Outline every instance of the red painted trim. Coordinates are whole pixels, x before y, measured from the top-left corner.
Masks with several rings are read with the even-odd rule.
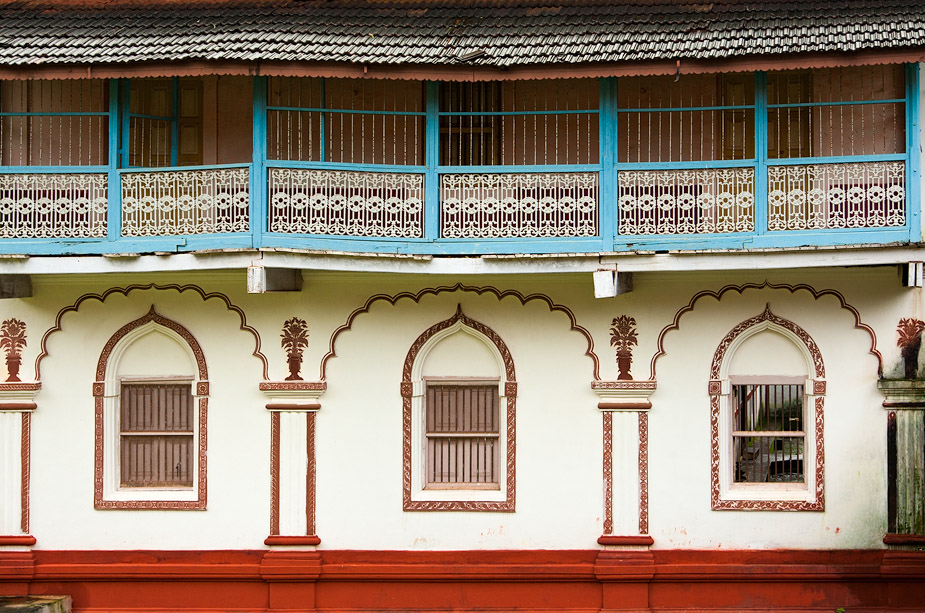
[[[453,316],[428,328],[413,342],[404,361],[402,381],[400,387],[403,404],[403,511],[486,511],[511,512],[515,511],[516,425],[516,378],[514,362],[506,343],[493,329],[465,315],[460,305]],[[420,350],[433,336],[457,323],[461,324],[480,333],[492,342],[500,353],[505,370],[506,424],[506,496],[504,501],[418,501],[412,500],[412,404],[411,390],[413,383],[411,378],[414,364]]]
[[[36,544],[36,540],[34,536],[26,534],[27,535],[0,535],[0,546],[31,546]],[[2,562],[2,556],[0,556],[0,562]]]
[[[639,518],[638,527],[640,534],[644,535],[649,532],[649,523],[648,519],[649,503],[648,480],[648,413],[644,412],[638,414],[638,460],[639,482]]]
[[[644,534],[642,535],[616,536],[614,535],[603,535],[598,538],[598,543],[602,545],[621,546],[649,546],[654,543],[654,539],[650,536]]]
[[[525,295],[515,290],[502,290],[489,286],[468,286],[460,283],[450,286],[444,286],[423,289],[416,293],[404,292],[393,295],[379,294],[371,296],[363,306],[353,311],[344,323],[333,332],[330,339],[328,353],[322,358],[320,368],[320,378],[323,382],[326,378],[326,366],[330,359],[336,357],[335,345],[338,337],[343,333],[351,329],[354,321],[360,314],[367,313],[375,302],[383,300],[394,306],[400,299],[407,298],[418,304],[424,296],[459,291],[494,295],[500,301],[507,297],[515,297],[524,305],[531,300],[539,300],[545,303],[551,312],[561,312],[569,318],[570,330],[578,332],[586,339],[587,347],[585,354],[593,361],[592,380],[599,380],[599,359],[595,352],[592,335],[587,329],[577,323],[575,314],[567,307],[556,303],[547,295],[536,293]]]
[[[0,382],[0,392],[5,391],[38,391],[42,388],[41,382],[20,382],[16,383]]]
[[[252,355],[261,360],[263,367],[263,379],[269,379],[267,358],[261,351],[261,338],[256,329],[247,324],[245,313],[241,308],[233,304],[226,294],[215,292],[205,292],[201,287],[194,285],[162,284],[149,283],[151,284],[136,284],[123,287],[113,287],[100,294],[87,293],[81,296],[72,305],[62,308],[58,313],[55,320],[55,324],[44,333],[41,342],[41,350],[36,359],[35,365],[36,381],[40,381],[40,366],[43,359],[48,356],[48,339],[54,333],[62,330],[62,319],[66,313],[78,311],[82,303],[88,300],[93,299],[103,303],[111,294],[121,294],[125,296],[134,291],[151,289],[165,291],[170,290],[178,292],[191,291],[198,294],[204,302],[213,299],[218,299],[223,302],[228,310],[237,314],[240,319],[240,330],[250,333],[255,338],[255,349]]]
[[[722,287],[719,291],[707,290],[696,293],[687,304],[676,312],[672,322],[663,328],[658,335],[657,350],[650,362],[650,380],[656,380],[656,364],[658,359],[666,354],[664,347],[664,339],[669,332],[679,329],[681,317],[694,309],[695,303],[705,296],[713,297],[719,302],[728,291],[734,291],[741,294],[750,289],[784,289],[794,293],[801,290],[807,291],[817,300],[824,296],[834,296],[839,302],[841,308],[849,311],[854,316],[855,324],[854,328],[866,331],[871,340],[869,353],[877,358],[878,364],[878,375],[882,376],[883,366],[882,356],[877,348],[877,339],[874,330],[868,325],[862,322],[858,310],[847,302],[841,293],[832,289],[817,290],[811,286],[804,284],[795,285],[770,283],[766,280],[762,283],[748,283],[740,285],[729,285]]]
[[[37,408],[37,404],[33,402],[26,403],[0,403],[0,411],[7,410],[15,411],[16,410],[33,410]]]
[[[604,389],[637,390],[653,390],[657,389],[657,382],[653,380],[624,380],[610,381],[596,380],[591,382],[591,388],[595,390]]]
[[[326,382],[322,381],[318,382],[300,381],[265,381],[258,384],[261,391],[325,391],[327,387]]]
[[[314,536],[316,533],[315,516],[316,510],[316,460],[315,437],[316,421],[314,412],[306,413],[306,439],[307,461],[306,486],[306,531],[309,536]]]
[[[270,481],[271,485],[270,498],[270,535],[275,536],[279,534],[280,503],[280,441],[281,419],[279,412],[271,412],[271,427],[270,431],[271,435],[270,446]]]
[[[208,372],[204,354],[199,343],[186,327],[157,313],[153,305],[147,314],[122,326],[106,343],[98,360],[96,374],[97,380],[93,385],[93,394],[95,401],[94,489],[94,508],[100,510],[119,509],[142,510],[205,510],[207,503],[207,439],[208,397]],[[200,379],[196,391],[199,396],[199,437],[197,487],[197,501],[168,500],[105,500],[103,495],[105,434],[104,427],[104,390],[108,364],[112,351],[127,334],[150,322],[174,331],[187,343],[195,358]],[[59,312],[58,325],[61,316],[67,309]],[[79,305],[84,296],[74,304]],[[43,339],[43,347],[46,338],[54,328]]]
[[[925,545],[925,535],[917,534],[886,534],[883,538],[883,543],[889,545],[914,545],[918,546]]]
[[[297,536],[269,535],[265,540],[263,544],[270,546],[292,546],[307,545],[314,546],[320,544],[321,540],[317,535]]]
[[[267,410],[276,411],[302,410],[309,411],[314,411],[322,408],[320,403],[315,402],[313,403],[269,403],[265,405]]]
[[[604,496],[604,512],[605,517],[603,526],[604,534],[608,535],[612,534],[613,528],[613,485],[612,462],[612,442],[613,436],[612,417],[612,413],[608,411],[602,413],[603,423],[603,474]]]
[[[23,413],[21,423],[21,525],[20,527],[22,532],[28,534],[30,526],[30,492],[31,470],[31,413]],[[34,537],[30,545],[35,543]]]
[[[598,403],[598,409],[606,410],[611,409],[636,410],[646,410],[651,408],[652,406],[651,402],[647,401],[643,402],[634,402],[630,403],[614,401],[602,401]]]

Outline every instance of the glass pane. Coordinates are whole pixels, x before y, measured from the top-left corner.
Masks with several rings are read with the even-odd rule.
[[[734,482],[804,482],[803,466],[804,450],[804,405],[803,400],[804,386],[799,384],[756,384],[752,385],[733,385],[733,448],[735,461]]]

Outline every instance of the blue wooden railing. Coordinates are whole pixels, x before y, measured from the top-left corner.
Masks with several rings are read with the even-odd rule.
[[[162,168],[127,168],[126,143],[119,141],[129,117],[125,84],[109,83],[109,112],[92,114],[108,117],[108,166],[0,166],[0,253],[47,254],[188,251],[201,249],[278,247],[366,252],[439,254],[601,252],[641,249],[726,249],[915,242],[920,235],[919,80],[917,64],[905,67],[905,97],[874,100],[769,104],[765,73],[754,74],[754,104],[629,109],[617,107],[617,79],[601,79],[598,109],[541,112],[545,114],[597,113],[599,125],[597,163],[518,166],[441,166],[439,157],[441,116],[466,115],[439,110],[439,83],[424,84],[424,111],[397,112],[268,105],[266,79],[254,79],[253,161],[245,164]],[[328,161],[322,145],[318,161],[268,160],[267,116],[272,111],[320,112],[323,143],[327,113],[398,114],[424,118],[424,165],[355,164]],[[904,153],[768,159],[768,109],[903,104]],[[617,159],[619,117],[624,114],[680,111],[741,111],[754,117],[754,156],[718,161],[622,162]],[[877,205],[863,219],[850,207],[852,198]],[[811,202],[798,212],[786,211],[785,202],[806,197]]]

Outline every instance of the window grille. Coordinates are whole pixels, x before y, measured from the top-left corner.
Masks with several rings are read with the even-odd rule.
[[[725,75],[685,75],[676,80],[673,76],[623,78],[618,81],[617,109],[618,115],[618,142],[617,161],[622,163],[684,162],[726,160],[742,160],[754,158],[755,126],[755,99],[754,76],[750,73]]]
[[[886,65],[794,71],[770,72],[767,77],[768,115],[768,158],[775,159],[899,154],[905,151],[905,81],[903,65]]]
[[[122,487],[192,487],[195,469],[194,438],[194,401],[189,383],[123,383],[121,387],[120,420],[120,482]]]
[[[498,384],[485,382],[427,383],[425,402],[425,440],[426,487],[446,489],[461,486],[471,488],[498,489],[500,461],[499,398]]]
[[[131,79],[129,91],[128,128],[129,148],[127,166],[147,168],[198,165],[203,163],[203,122],[202,83],[201,79],[173,79]]]
[[[750,384],[732,386],[733,408],[732,440],[734,453],[734,469],[733,482],[738,483],[773,482],[805,483],[804,470],[804,386],[799,384]]]
[[[359,164],[411,165],[420,166],[424,164],[424,102],[423,83],[418,81],[394,81],[359,79],[273,77],[268,80],[268,158],[273,160]]]
[[[590,79],[487,82],[447,82],[441,84],[439,105],[440,127],[440,162],[441,166],[554,165],[597,164],[599,160],[599,144],[598,81]]]
[[[4,166],[104,166],[108,164],[109,124],[109,101],[107,81],[99,79],[0,81],[0,162]]]

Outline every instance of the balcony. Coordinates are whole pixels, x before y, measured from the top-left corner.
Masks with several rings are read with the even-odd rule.
[[[919,242],[917,66],[872,67],[723,75],[478,83],[394,82],[290,77],[42,81],[0,82],[0,253],[41,255],[175,252],[221,249],[277,248],[365,253],[462,254],[583,253],[892,244]]]

